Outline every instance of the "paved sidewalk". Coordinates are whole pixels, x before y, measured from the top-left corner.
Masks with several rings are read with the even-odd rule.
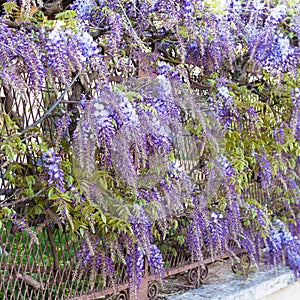
[[[260,300],[299,300],[300,298],[300,283],[299,281],[285,288],[280,290],[277,292],[273,294],[263,298]]]
[[[268,270],[263,270],[263,266],[259,272],[251,272],[247,278],[243,275],[238,275],[231,272],[230,266],[230,262],[225,262],[218,264],[209,266],[209,276],[206,283],[195,289],[185,291],[178,291],[173,293],[165,294],[159,299],[178,300],[300,300],[300,281],[296,282],[293,272],[288,268],[284,266],[280,266],[276,269]]]

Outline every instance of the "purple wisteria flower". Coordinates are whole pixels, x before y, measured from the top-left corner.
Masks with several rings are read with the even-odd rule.
[[[101,99],[95,100],[93,104],[93,117],[95,121],[95,126],[97,126],[97,130],[98,140],[100,144],[104,144],[108,146],[110,146],[112,142],[112,139],[115,133],[116,129],[114,125],[113,124],[113,112],[111,108],[105,103],[101,102]]]
[[[194,5],[192,0],[182,0],[181,3],[182,6],[181,11],[184,18],[188,18],[192,16],[195,10]]]
[[[56,136],[59,138],[63,138],[66,134],[71,123],[71,120],[70,115],[65,112],[64,111],[62,117],[57,120],[56,123]]]
[[[292,90],[292,101],[294,106],[291,120],[290,125],[295,136],[298,141],[300,141],[300,88],[295,88],[293,92]]]
[[[230,127],[230,126],[234,120],[237,116],[237,110],[233,100],[234,100],[230,93],[229,89],[225,86],[219,86],[217,90],[217,99],[210,98],[211,100],[211,104],[210,104],[214,110],[219,120],[224,126],[226,128]]]
[[[221,213],[213,211],[210,216],[210,220],[208,226],[208,231],[206,237],[205,236],[206,246],[209,248],[214,249],[217,253],[223,249],[227,249],[226,248],[229,242],[229,236],[230,238],[228,222],[227,221]]]
[[[144,268],[144,256],[142,251],[140,247],[137,246],[136,249],[136,271],[138,283],[139,286],[140,284],[142,279]]]
[[[156,245],[154,244],[153,243],[150,247],[150,251],[149,264],[151,271],[158,277],[156,278],[162,279],[164,276],[165,271],[164,267],[164,263],[162,255],[160,251]]]
[[[108,20],[111,31],[111,35],[109,39],[110,48],[112,49],[113,53],[115,53],[116,54],[120,48],[123,33],[124,29],[122,25],[123,19],[121,15],[117,13],[112,13],[109,17],[109,19]]]
[[[225,106],[232,106],[233,104],[233,97],[230,95],[229,90],[226,86],[222,86],[218,87],[218,93],[217,93],[219,97],[223,99],[224,101]]]
[[[140,286],[143,274],[144,268],[144,255],[141,249],[138,245],[134,245],[131,247],[132,246],[129,247],[127,256],[125,258],[126,263],[126,267],[129,278],[129,283],[133,290]]]
[[[300,18],[299,14],[297,14],[292,18],[291,23],[291,25],[294,32],[297,34],[298,38],[300,38]]]
[[[103,255],[103,249],[101,249],[101,245],[103,241],[96,239],[93,235],[88,238],[84,238],[81,244],[79,249],[76,253],[76,258],[80,263],[80,271],[91,272],[98,274],[98,272],[102,272],[105,271],[106,276],[112,277],[114,273],[114,264],[111,257],[107,255]]]
[[[241,14],[242,10],[242,5],[241,1],[237,0],[226,0],[226,6],[230,16],[239,16]]]
[[[284,128],[282,123],[279,127],[280,128],[275,128],[274,131],[274,138],[276,142],[282,145],[284,144],[285,137],[285,133]]]
[[[276,220],[273,225],[274,228],[271,230],[270,235],[269,242],[269,246],[268,250],[266,254],[266,259],[271,263],[276,264],[283,258],[282,256],[284,255],[288,265],[293,269],[296,276],[300,276],[300,242],[299,237],[292,234],[287,228],[281,220]]]
[[[180,164],[176,161],[177,162],[172,163],[170,167],[170,171],[168,173],[168,177],[175,180],[179,180],[181,177],[185,175],[185,173],[183,169]]]
[[[203,261],[203,247],[205,243],[205,238],[209,239],[209,233],[207,229],[207,225],[206,218],[208,214],[206,208],[201,208],[202,201],[201,196],[194,195],[192,198],[193,201],[196,205],[197,203],[195,211],[189,216],[189,224],[187,227],[187,234],[186,241],[189,251],[191,252],[192,260],[197,261]]]
[[[281,4],[271,9],[270,13],[266,20],[265,26],[266,28],[275,27],[279,24],[279,22],[283,20],[286,15],[287,11],[287,7],[285,5]]]
[[[82,52],[83,56],[86,58],[87,62],[88,63],[92,57],[93,57],[99,53],[99,50],[97,45],[93,40],[92,36],[87,32],[84,32],[77,34],[75,37],[78,41],[80,45]]]
[[[169,78],[172,79],[177,78],[175,79],[180,80],[179,75],[179,74],[174,68],[174,67],[167,63],[163,61],[159,61],[157,65],[157,71],[158,75],[164,75],[164,76]]]
[[[234,177],[233,176],[235,173],[234,169],[226,156],[222,155],[221,156],[217,158],[217,163],[221,168],[226,178],[230,177]]]
[[[1,37],[1,53],[0,57],[1,65],[1,78],[2,82],[16,90],[21,91],[26,89],[28,84],[32,92],[36,93],[42,90],[45,82],[45,76],[47,72],[44,64],[43,45],[45,39],[41,31],[35,30],[29,26],[27,29],[22,26],[16,31],[6,26],[1,21],[0,28],[1,32],[6,32]],[[25,71],[29,80],[25,81],[22,75]],[[16,59],[20,59],[18,64],[15,63]]]
[[[95,54],[97,50],[95,45],[87,33],[75,34],[71,29],[61,30],[54,28],[52,31],[47,31],[47,35],[44,47],[47,55],[44,55],[43,59],[48,68],[58,77],[58,79],[65,83],[68,83],[70,78],[70,74],[75,71],[79,71],[84,72],[86,69],[86,65],[90,58],[90,55]],[[90,50],[87,50],[87,47],[90,47]]]
[[[284,32],[279,29],[279,23],[283,20],[286,15],[287,10],[284,5],[279,5],[271,9],[270,13],[265,22],[264,26],[254,26],[250,24],[247,27],[249,51],[251,53],[251,57],[257,64],[273,74],[278,74],[286,71],[295,66],[297,59],[297,52],[295,47],[291,44],[290,39]]]
[[[97,6],[96,2],[93,0],[76,0],[71,3],[70,8],[71,9],[75,11],[79,20],[84,21],[90,21],[92,20],[92,16],[91,13],[93,8]]]
[[[265,212],[260,208],[255,205],[246,203],[246,207],[247,211],[249,211],[251,210],[255,216],[255,220],[257,221],[260,226],[265,226],[266,224],[267,216]]]
[[[24,217],[22,217],[18,216],[15,212],[12,216],[12,223],[17,226],[18,229],[22,232],[24,232],[26,228],[30,227],[29,226],[28,223]]]
[[[186,49],[186,61],[188,62],[197,64],[200,59],[201,59],[202,55],[202,51],[203,51],[198,44],[195,40],[187,44]]]
[[[139,126],[139,121],[137,112],[136,108],[133,103],[129,101],[127,97],[121,97],[120,105],[119,106],[120,110],[116,117],[115,118],[119,126],[126,125],[124,124],[129,125],[136,128]]]
[[[263,53],[265,60],[263,64],[266,69],[271,68],[271,72],[272,71],[277,68],[282,68],[282,70],[286,70],[289,66],[292,66],[294,59],[295,52],[293,46],[292,48],[290,42],[289,38],[282,33],[278,32],[274,36],[272,44],[270,50]]]
[[[133,216],[129,217],[130,223],[135,236],[140,243],[143,249],[149,249],[152,241],[151,231],[151,227],[152,225],[150,219],[140,206],[140,216]]]
[[[266,155],[265,151],[262,151],[258,158],[259,164],[259,170],[258,174],[264,188],[266,188],[270,187],[272,179],[272,169],[271,164],[269,160],[266,156]]]
[[[52,68],[54,72],[56,72],[58,77],[62,82],[66,82],[69,74],[69,69],[67,68],[68,64],[67,59],[68,55],[67,54],[67,38],[64,32],[57,29],[53,29],[49,34],[48,41],[45,46],[47,53],[47,65]]]
[[[249,122],[250,122],[255,125],[255,124],[260,123],[260,119],[258,114],[254,107],[252,106],[250,106],[246,111],[246,117],[248,121]]]
[[[26,58],[24,61],[25,65],[27,65],[29,77],[30,83],[29,81],[30,86],[33,90],[37,88],[38,89],[42,89],[44,82],[46,71],[45,67],[42,61],[42,56],[41,52],[37,51],[38,46],[35,40],[40,38],[43,39],[42,34],[39,32],[35,34],[28,34],[21,31],[21,39],[18,43],[18,49],[26,53]]]
[[[56,155],[55,149],[52,146],[47,152],[43,152],[43,154],[42,159],[43,157],[44,166],[48,173],[48,182],[50,186],[51,186],[55,185],[57,188],[63,192],[65,191],[65,186],[64,173],[62,169],[60,167],[61,161],[60,157]]]
[[[263,9],[265,4],[264,1],[260,0],[253,0],[252,4],[255,9],[258,10],[258,11]]]

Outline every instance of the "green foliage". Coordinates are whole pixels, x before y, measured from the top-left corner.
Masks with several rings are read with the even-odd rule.
[[[5,2],[5,3],[1,5],[3,6],[5,11],[8,16],[15,16],[19,9],[16,3],[12,2]]]
[[[76,12],[75,12],[72,10],[66,10],[60,13],[56,14],[55,18],[63,23],[62,28],[67,29],[65,28],[70,28],[75,31],[77,31],[77,22],[78,22],[76,18]]]

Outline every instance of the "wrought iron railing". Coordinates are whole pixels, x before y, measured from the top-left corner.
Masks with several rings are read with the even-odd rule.
[[[125,265],[120,262],[116,264],[114,278],[107,278],[100,270],[96,270],[93,286],[90,285],[90,272],[83,272],[79,280],[73,278],[77,263],[76,252],[80,247],[80,240],[72,241],[69,235],[58,228],[50,228],[41,230],[38,234],[38,241],[33,240],[28,231],[20,231],[11,223],[2,224],[0,232],[1,249],[0,262],[0,298],[5,299],[75,299],[79,300],[88,299],[129,299],[129,291],[130,287]],[[165,265],[165,273],[164,278],[185,272],[187,281],[190,287],[196,287],[208,277],[208,265],[214,261],[230,257],[233,251],[236,255],[241,256],[245,254],[243,250],[238,248],[234,242],[231,243],[231,251],[220,253],[214,258],[210,256],[209,251],[204,251],[204,263],[193,261],[186,247],[172,242],[163,254]],[[141,285],[138,291],[138,299],[156,299],[160,286],[160,282],[150,270],[146,260]],[[234,272],[239,268],[238,262],[233,267]]]
[[[81,245],[80,237],[75,240],[62,228],[58,228],[56,224],[49,224],[42,228],[37,227],[39,222],[35,222],[22,231],[11,222],[1,223],[0,232],[0,298],[13,300],[30,299],[75,299],[79,300],[96,299],[114,299],[123,300],[130,298],[130,286],[125,264],[121,262],[115,262],[115,273],[112,279],[100,270],[96,270],[91,284],[90,273],[80,269],[80,279],[76,276],[75,272],[78,261],[76,254]],[[232,268],[234,272],[241,268],[241,262],[245,262],[243,267],[249,267],[250,261],[246,253],[232,240],[228,249],[220,251],[213,258],[208,250],[203,249],[204,257],[203,262],[194,261],[186,246],[179,243],[170,236],[163,243],[169,243],[167,250],[161,249],[165,265],[164,279],[177,274],[186,274],[187,281],[190,287],[196,287],[208,277],[208,265],[217,260],[232,257],[238,258]],[[190,136],[186,135],[183,140],[186,146],[183,152],[178,154],[178,159],[189,175],[196,181],[200,181],[203,176],[199,167],[199,161],[195,160],[197,149]],[[143,277],[138,293],[138,299],[156,299],[160,286],[160,282],[150,270],[146,260],[145,263]],[[37,107],[34,114],[32,109],[20,111],[22,105],[26,107],[32,105],[31,101],[21,104],[17,101],[10,107],[19,115],[23,115],[21,130],[26,128],[42,117],[43,107]],[[1,207],[10,203],[8,199],[13,199],[14,187],[8,184],[3,177],[7,165],[4,161],[0,161],[1,165],[0,176],[0,203]],[[264,204],[270,201],[270,196],[262,188],[259,182],[249,183],[249,188],[243,196],[253,198]],[[50,118],[42,124],[50,130],[43,130],[52,139],[53,123]],[[18,199],[14,199],[14,208],[20,211],[26,202],[18,202]],[[28,163],[27,159],[34,159],[34,157],[22,157],[24,165]],[[10,95],[14,99],[19,99],[17,95]],[[31,234],[31,230],[35,232],[37,239]],[[157,243],[162,249],[163,244]],[[47,102],[44,98],[43,103]]]

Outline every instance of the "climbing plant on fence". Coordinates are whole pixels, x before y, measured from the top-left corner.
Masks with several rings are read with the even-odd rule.
[[[126,266],[132,294],[137,294],[145,258],[156,277],[163,278],[164,266],[160,246],[168,235],[179,233],[178,242],[187,244],[193,260],[203,262],[203,252],[208,250],[213,257],[223,251],[228,251],[232,240],[249,254],[254,263],[264,258],[268,263],[276,264],[283,258],[299,274],[299,220],[300,108],[299,56],[300,21],[298,1],[128,1],[116,0],[106,1],[78,0],[47,2],[4,2],[0,23],[1,117],[0,161],[1,165],[1,223],[10,222],[19,230],[24,231],[36,242],[41,228],[58,227],[84,242],[75,254],[78,260],[73,279],[79,280],[83,273],[104,272],[113,279],[115,262],[122,261]],[[269,201],[261,203],[254,198],[246,196],[254,182],[260,182]],[[192,147],[185,152],[187,138]],[[193,176],[195,169],[200,175]]]

